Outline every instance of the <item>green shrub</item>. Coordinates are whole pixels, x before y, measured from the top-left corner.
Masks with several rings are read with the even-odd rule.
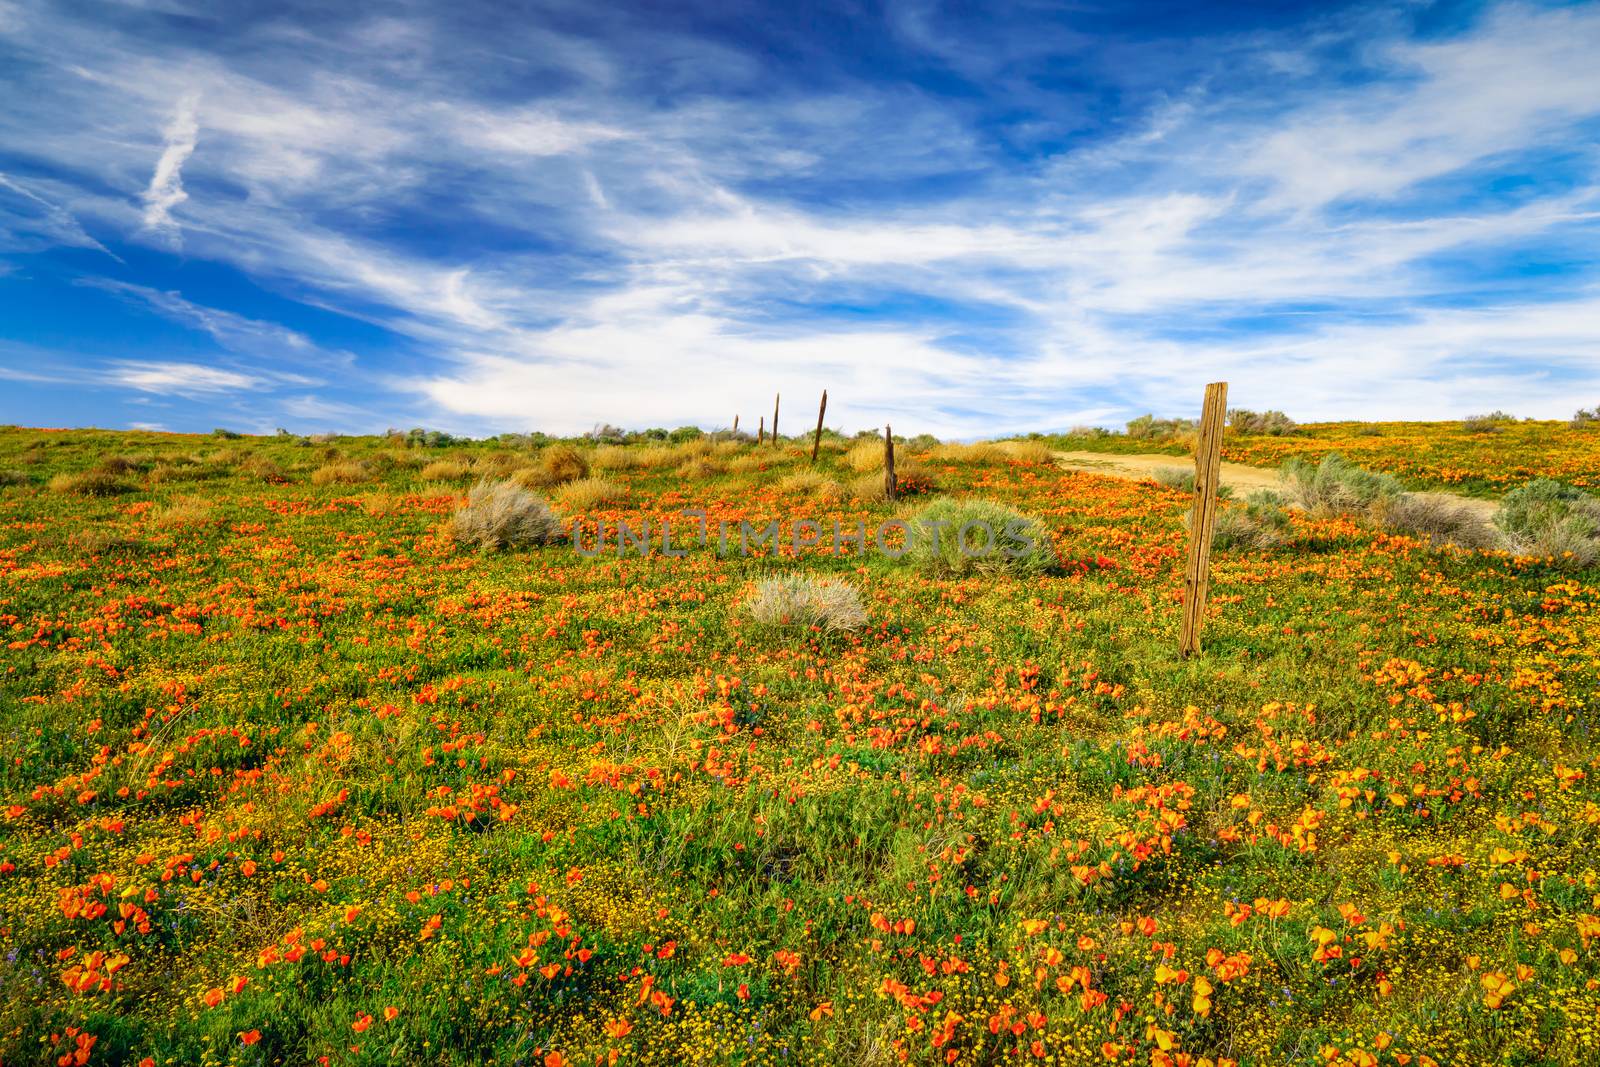
[[[1508,413],[1497,410],[1486,414],[1470,416],[1463,420],[1463,429],[1470,433],[1492,433],[1497,432],[1503,424],[1515,422],[1515,417]]]
[[[1518,555],[1548,558],[1563,566],[1583,569],[1600,560],[1600,499],[1573,487],[1548,478],[1538,478],[1506,495],[1493,523],[1505,533],[1508,547]]]
[[[1151,414],[1146,414],[1128,422],[1126,426],[1127,436],[1134,439],[1157,439],[1168,438],[1191,432],[1197,427],[1193,420],[1181,419],[1156,418]]]
[[[1048,572],[1056,564],[1049,530],[1037,520],[996,502],[986,500],[939,498],[916,513],[910,521],[906,557],[922,569],[936,575],[1005,574],[1020,576],[1038,576]]]
[[[759,623],[776,626],[815,627],[830,631],[845,631],[857,629],[869,621],[856,590],[846,582],[795,574],[768,579],[759,584],[754,594],[745,604],[745,610]]]

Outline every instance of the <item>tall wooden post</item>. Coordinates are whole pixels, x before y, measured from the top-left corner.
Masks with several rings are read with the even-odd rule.
[[[1180,654],[1185,658],[1200,650],[1200,637],[1209,589],[1211,547],[1214,535],[1220,474],[1220,455],[1226,411],[1227,382],[1207,384],[1195,454],[1195,484],[1190,527],[1190,543],[1184,581],[1182,627],[1180,638]]]
[[[892,429],[887,423],[885,429],[884,482],[886,499],[892,501],[896,499],[897,493],[897,485],[894,464],[894,445],[892,435]]]
[[[778,443],[778,433],[779,405],[781,398],[781,394],[775,394],[774,415],[772,437],[772,442],[775,447]]]
[[[823,429],[827,398],[827,391],[823,390],[821,397],[818,419],[810,461],[813,466],[816,461],[820,445],[821,434]]]
[[[761,416],[758,426],[758,446],[763,443],[765,437],[764,424],[764,416]]]
[[[736,414],[732,426],[731,436],[737,436],[739,425],[739,415]]]

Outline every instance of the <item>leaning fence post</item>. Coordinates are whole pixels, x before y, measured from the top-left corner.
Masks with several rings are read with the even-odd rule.
[[[818,419],[810,461],[813,466],[817,458],[824,421],[825,412],[827,401],[827,391],[823,390],[820,403]]]
[[[736,437],[738,433],[739,423],[739,415],[736,414],[732,425],[731,436]]]
[[[774,413],[772,436],[772,441],[775,447],[778,443],[779,403],[781,399],[781,394],[775,394]]]
[[[885,431],[885,452],[884,457],[885,479],[884,483],[886,499],[892,501],[896,499],[897,493],[897,485],[894,464],[894,447],[892,435],[892,428],[886,424]]]
[[[1209,588],[1211,547],[1214,535],[1220,474],[1220,454],[1226,410],[1227,382],[1207,384],[1195,453],[1195,487],[1190,519],[1190,542],[1184,581],[1182,626],[1180,637],[1180,654],[1185,658],[1200,650],[1200,637]]]
[[[762,444],[765,438],[764,421],[764,415],[760,417],[758,425],[758,446]]]

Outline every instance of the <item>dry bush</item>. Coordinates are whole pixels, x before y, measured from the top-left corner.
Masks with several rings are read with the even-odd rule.
[[[571,511],[584,511],[603,505],[612,505],[624,503],[627,498],[627,488],[600,477],[590,477],[569,482],[558,488],[554,494],[556,501]]]
[[[145,469],[149,464],[141,457],[137,457],[121,455],[114,455],[103,458],[97,465],[95,469],[103,473],[115,476],[128,475]]]
[[[472,473],[472,469],[465,463],[454,460],[437,460],[422,468],[419,475],[425,481],[451,481],[466,478]]]
[[[1383,521],[1387,529],[1423,540],[1436,547],[1450,545],[1468,549],[1491,549],[1498,546],[1499,539],[1494,528],[1479,512],[1447,494],[1437,493],[1405,493],[1391,503],[1384,512]]]
[[[48,485],[52,491],[83,496],[104,497],[133,491],[133,485],[112,473],[99,468],[77,473],[60,473],[51,478]]]
[[[927,468],[914,461],[904,463],[896,462],[897,489],[900,495],[912,495],[929,491],[934,487],[932,477]],[[863,503],[879,503],[887,500],[883,473],[880,469],[876,472],[863,475],[849,482],[846,490],[851,497]]]
[[[1280,476],[1290,497],[1310,514],[1318,518],[1336,515],[1349,515],[1381,522],[1388,509],[1404,494],[1400,483],[1390,475],[1368,471],[1351,463],[1338,453],[1329,453],[1317,464],[1299,456],[1292,458],[1281,467]]]
[[[1577,428],[1600,423],[1600,404],[1590,409],[1577,409],[1570,421],[1570,427]]]
[[[0,469],[0,487],[29,484],[33,480],[26,472],[13,469]]]
[[[1518,555],[1545,558],[1559,566],[1579,569],[1591,566],[1600,560],[1600,499],[1574,487],[1546,478],[1538,478],[1506,495],[1493,521],[1505,535],[1509,548]]]
[[[1292,522],[1284,507],[1285,497],[1271,490],[1259,490],[1245,498],[1242,506],[1224,508],[1217,514],[1213,536],[1213,546],[1220,549],[1270,550],[1285,542],[1292,535]]]
[[[148,520],[152,525],[168,529],[199,526],[210,521],[212,508],[211,504],[203,498],[195,496],[182,496],[149,513]]]
[[[802,575],[787,575],[762,581],[743,607],[756,622],[766,625],[808,628],[815,627],[828,631],[850,631],[868,624],[868,616],[854,587],[844,581],[823,579]]]
[[[450,537],[457,543],[487,549],[541,545],[559,539],[563,531],[562,522],[543,499],[513,482],[503,481],[498,483],[480,482],[469,491],[467,501],[449,520],[447,528]]]
[[[316,485],[347,484],[357,484],[369,480],[374,473],[370,464],[360,460],[344,460],[326,463],[311,474],[311,482]]]

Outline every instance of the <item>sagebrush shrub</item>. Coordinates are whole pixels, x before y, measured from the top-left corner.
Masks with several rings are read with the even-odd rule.
[[[1383,524],[1387,529],[1419,538],[1434,546],[1452,545],[1469,549],[1490,549],[1498,546],[1499,540],[1493,527],[1485,517],[1469,505],[1443,493],[1405,493],[1391,503],[1383,514]]]
[[[456,543],[490,549],[543,545],[559,539],[564,531],[562,521],[543,499],[512,481],[480,482],[470,490],[467,501],[450,519],[447,531]]]
[[[1259,490],[1245,498],[1241,506],[1231,506],[1218,511],[1213,536],[1213,547],[1228,549],[1268,550],[1284,543],[1292,534],[1292,522],[1285,508],[1285,497],[1271,490]]]
[[[1134,439],[1155,439],[1170,438],[1195,431],[1196,425],[1192,420],[1180,419],[1157,418],[1150,414],[1146,414],[1128,422],[1125,427],[1127,436]]]
[[[1386,508],[1402,495],[1404,489],[1395,478],[1387,474],[1371,472],[1351,463],[1338,453],[1329,453],[1318,464],[1301,457],[1293,457],[1280,468],[1280,476],[1291,499],[1313,516],[1324,517],[1342,514],[1380,520]]]
[[[1238,433],[1279,436],[1293,433],[1297,427],[1297,423],[1281,411],[1273,410],[1258,412],[1247,409],[1230,409],[1226,415],[1228,426]]]
[[[1600,560],[1600,499],[1572,486],[1547,478],[1538,478],[1507,494],[1494,518],[1494,523],[1506,536],[1508,547],[1518,555],[1548,558],[1562,566],[1585,568]]]
[[[1468,416],[1463,421],[1463,429],[1470,433],[1487,433],[1498,432],[1501,425],[1515,421],[1515,417],[1508,413],[1497,410],[1486,414]]]
[[[1056,563],[1049,530],[1038,520],[990,500],[941,498],[928,504],[912,517],[906,558],[924,570],[937,575],[1006,574],[1017,576],[1037,576],[1047,573]]]
[[[814,627],[829,631],[847,631],[856,629],[868,623],[868,616],[854,587],[843,581],[799,575],[787,575],[763,580],[745,604],[746,610],[757,623],[779,626]]]

